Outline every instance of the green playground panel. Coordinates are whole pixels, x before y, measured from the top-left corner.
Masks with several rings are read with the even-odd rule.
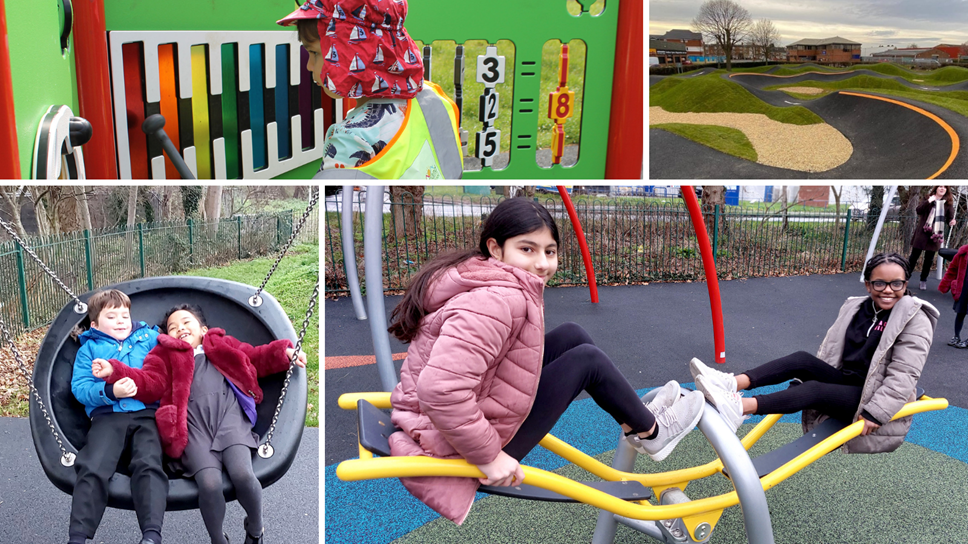
[[[9,1],[4,2],[7,27],[7,36],[10,58],[15,117],[17,122],[17,139],[22,178],[30,178],[34,144],[41,120],[51,105],[68,105],[77,116],[78,112],[74,65],[73,42],[69,44],[67,53],[63,54],[60,45],[60,37],[63,26],[64,16],[59,2],[36,2],[19,0]]]
[[[486,2],[456,2],[452,0],[416,0],[411,2],[405,26],[413,39],[427,44],[437,40],[452,40],[458,43],[481,39],[493,44],[502,39],[513,41],[515,47],[514,66],[507,66],[506,78],[514,78],[513,101],[503,96],[501,107],[513,107],[510,126],[516,135],[529,134],[531,139],[512,138],[509,166],[503,170],[465,171],[465,179],[599,179],[604,177],[619,0],[608,0],[603,11],[595,18],[585,11],[576,17],[568,13],[566,0],[538,0],[527,2],[516,0],[490,0]],[[579,38],[587,44],[584,94],[582,109],[580,155],[577,163],[570,167],[555,166],[547,169],[537,166],[535,145],[538,121],[547,113],[538,110],[542,46],[554,38],[566,43]],[[260,0],[247,3],[225,0],[169,0],[165,2],[147,2],[143,0],[105,0],[106,30],[271,30],[280,28],[274,22],[296,8],[292,0]],[[318,164],[307,164],[280,177],[293,179],[308,178],[315,174]],[[476,63],[476,59],[466,58],[466,67]],[[465,102],[479,99],[475,96],[464,96]]]

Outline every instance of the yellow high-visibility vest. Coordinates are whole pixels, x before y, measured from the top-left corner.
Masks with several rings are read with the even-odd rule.
[[[409,179],[460,179],[463,171],[463,158],[458,132],[458,110],[455,103],[434,83],[425,80],[423,88],[413,99],[409,99],[403,123],[391,141],[374,157],[359,167],[322,170],[315,175],[313,179],[381,179],[386,180]]]

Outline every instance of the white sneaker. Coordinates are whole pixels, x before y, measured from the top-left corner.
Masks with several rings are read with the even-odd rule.
[[[688,393],[677,401],[673,405],[656,416],[658,431],[657,435],[653,440],[641,439],[636,435],[628,437],[629,441],[639,453],[648,454],[654,461],[661,461],[669,455],[681,439],[691,431],[699,422],[705,403],[701,394],[697,390]]]
[[[737,383],[733,374],[720,371],[710,368],[697,358],[692,358],[689,364],[691,374],[694,380],[700,375],[704,377],[707,383],[714,384],[718,387],[732,393],[737,393]],[[707,400],[712,402],[712,398],[706,395]]]
[[[654,416],[657,416],[672,406],[680,397],[680,384],[674,380],[671,380],[662,387],[651,401],[644,405]]]
[[[696,383],[697,387],[717,410],[732,430],[734,433],[746,418],[750,417],[743,414],[742,399],[742,393],[728,391],[709,381],[705,376],[700,374],[696,378]]]

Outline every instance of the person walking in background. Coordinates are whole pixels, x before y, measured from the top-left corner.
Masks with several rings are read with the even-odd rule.
[[[966,314],[968,314],[968,297],[962,296],[964,287],[965,274],[968,269],[968,245],[963,245],[958,250],[940,283],[938,289],[943,293],[951,292],[954,300],[953,309],[956,314],[954,326],[955,335],[947,344],[958,348],[968,348],[968,341],[963,341],[960,336]]]
[[[926,290],[926,283],[935,255],[940,248],[944,237],[944,226],[946,222],[951,226],[955,225],[952,195],[946,186],[934,186],[928,198],[916,208],[918,216],[912,241],[912,252],[908,260],[912,276],[917,264],[918,259],[924,251],[924,258],[920,277],[919,290]]]

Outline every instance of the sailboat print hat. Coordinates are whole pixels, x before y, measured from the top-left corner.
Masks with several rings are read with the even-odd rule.
[[[325,60],[320,76],[321,83],[333,94],[349,98],[372,97],[397,98],[413,98],[423,85],[423,66],[420,52],[403,25],[407,12],[407,0],[310,0],[276,23],[287,27],[302,19],[316,19],[320,41],[319,46]]]

